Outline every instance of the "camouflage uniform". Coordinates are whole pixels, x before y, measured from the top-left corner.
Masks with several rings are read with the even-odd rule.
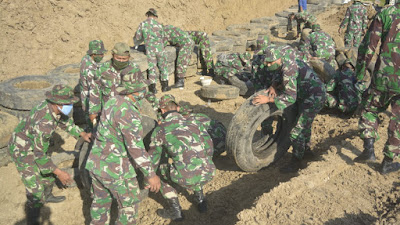
[[[150,84],[155,84],[157,79],[156,70],[156,65],[160,72],[160,81],[168,81],[167,58],[164,49],[164,35],[163,25],[159,23],[153,18],[149,17],[139,25],[134,37],[134,42],[137,47],[143,40],[145,45],[146,50],[146,54],[148,61],[148,79],[150,82]]]
[[[400,42],[399,38],[400,20],[400,3],[398,2],[394,5],[383,10],[375,17],[359,49],[359,53],[357,61],[357,79],[360,83],[364,78],[365,72],[373,57],[378,43],[381,41],[380,53],[376,63],[370,87],[364,94],[363,99],[363,104],[364,108],[360,120],[359,126],[361,130],[361,138],[366,139],[371,138],[376,139],[380,138],[377,132],[379,123],[378,113],[385,111],[390,103],[391,107],[391,113],[388,131],[388,140],[385,146],[385,155],[391,158],[400,154],[400,60]],[[365,85],[360,84],[356,86],[363,91]]]
[[[285,47],[271,47],[266,50],[265,61],[272,62],[280,58],[282,61],[282,65],[277,70],[280,74],[283,80],[281,85],[284,89],[273,99],[278,109],[282,110],[295,103],[297,103],[300,111],[297,123],[291,132],[290,137],[292,143],[294,156],[299,159],[302,159],[306,147],[309,147],[311,138],[311,126],[314,119],[317,114],[322,108],[326,99],[326,91],[323,83],[315,72],[303,61],[297,56],[296,52],[297,51],[288,46]]]
[[[169,111],[163,115],[165,118],[159,126],[152,133],[150,148],[149,153],[152,157],[153,166],[159,167],[159,172],[161,175],[161,193],[165,199],[172,199],[177,198],[177,192],[171,185],[178,184],[186,189],[197,191],[201,191],[203,186],[211,180],[215,174],[215,166],[212,160],[213,152],[212,143],[209,137],[207,142],[203,137],[208,134],[201,131],[198,126],[189,119],[185,119],[182,115],[175,111]],[[172,159],[172,164],[168,164],[168,158]]]
[[[79,82],[80,92],[80,96],[82,108],[85,113],[87,124],[91,124],[89,117],[89,104],[90,92],[94,87],[94,80],[93,82],[94,77],[93,76],[98,67],[97,62],[90,56],[93,54],[103,54],[107,51],[104,48],[103,42],[100,40],[94,40],[89,43],[89,49],[86,54],[82,59],[80,65],[80,77]],[[94,71],[90,74],[89,71]]]
[[[116,90],[119,95],[110,97],[103,107],[99,124],[97,130],[96,138],[87,160],[86,167],[90,172],[92,179],[92,194],[93,200],[90,211],[92,219],[91,224],[109,224],[111,203],[113,198],[117,199],[119,214],[116,224],[136,224],[139,198],[138,197],[140,191],[136,177],[135,167],[138,167],[145,177],[149,178],[155,175],[149,156],[145,149],[143,141],[143,130],[141,122],[141,116],[138,109],[141,99],[135,96],[133,101],[127,94],[131,93],[124,93],[125,90],[129,90],[130,84],[135,90],[132,92],[138,92],[144,89],[146,86],[142,78],[137,78],[130,75],[130,82],[124,82]],[[135,164],[130,163],[131,158]],[[126,83],[129,85],[122,86]]]
[[[227,83],[234,84],[229,80],[235,77],[239,78],[241,80],[246,81],[251,78],[241,74],[246,71],[249,72],[251,71],[251,57],[250,53],[246,52],[244,53],[232,53],[228,54],[224,53],[220,54],[215,65],[215,80],[219,83]]]
[[[138,65],[131,61],[130,61],[128,66],[124,69],[118,72],[112,65],[112,59],[99,65],[98,69],[95,71],[89,71],[89,76],[94,76],[94,80],[95,84],[93,89],[90,94],[89,105],[89,114],[99,114],[102,108],[110,97],[116,96],[117,94],[115,90],[121,83],[121,76],[128,76],[143,77],[143,76]]]
[[[199,31],[189,31],[188,33],[193,41],[195,42],[193,43],[198,44],[201,55],[203,58],[206,65],[207,70],[213,69],[213,60],[211,51],[211,47],[209,39],[207,35],[207,33]]]
[[[15,129],[8,146],[11,157],[15,164],[25,186],[28,202],[28,206],[34,208],[40,208],[46,201],[44,193],[44,189],[48,186],[53,185],[55,180],[53,172],[57,167],[51,160],[47,153],[49,146],[49,141],[57,127],[62,128],[75,137],[79,137],[82,129],[74,125],[73,119],[64,115],[57,115],[51,107],[50,103],[55,104],[71,104],[79,100],[73,93],[73,88],[66,86],[56,85],[51,92],[46,92],[47,100],[43,101],[31,110],[29,116],[21,121]],[[62,96],[63,98],[56,99],[51,96]]]
[[[355,82],[356,80],[354,71],[350,69],[345,69],[347,70],[342,70],[336,73],[334,77],[328,82],[326,86],[327,94],[326,99],[327,97],[327,103],[326,103],[329,108],[337,108],[343,112],[351,112],[355,111],[358,106],[358,95],[357,91],[355,87]]]
[[[347,9],[345,16],[341,24],[340,25],[340,29],[343,29],[347,24],[347,29],[345,35],[345,47],[357,47],[360,45],[363,34],[363,31],[367,29],[368,21],[368,17],[367,10],[363,5],[361,2],[357,1]]]
[[[163,27],[165,34],[164,44],[167,45],[168,41],[171,45],[176,46],[179,50],[176,67],[176,76],[179,78],[183,79],[185,76],[186,71],[189,64],[194,47],[194,43],[187,32],[184,31],[177,27],[175,27],[171,25],[164,25]]]
[[[302,43],[299,48],[302,53],[305,53],[308,62],[310,56],[313,57],[317,57],[321,59],[325,60],[334,68],[336,67],[335,56],[335,43],[331,36],[325,32],[321,30],[319,25],[316,24],[312,25],[313,32],[309,34],[307,38]]]
[[[316,23],[317,19],[316,17],[307,11],[304,11],[294,14],[294,19],[298,20],[297,21],[297,33],[300,34],[304,28],[311,28],[312,24]]]

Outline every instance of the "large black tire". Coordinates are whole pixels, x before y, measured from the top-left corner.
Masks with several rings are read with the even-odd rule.
[[[290,142],[289,135],[297,120],[297,105],[295,104],[285,109],[284,111],[278,110],[274,104],[253,105],[251,102],[255,95],[253,95],[238,109],[231,121],[228,128],[226,141],[228,152],[232,154],[238,166],[243,170],[249,172],[257,171],[264,167],[266,167],[280,158],[285,154],[290,146]],[[263,121],[269,121],[277,121],[274,132],[265,134],[261,131],[257,131]]]
[[[4,82],[0,83],[0,105],[6,108],[25,111],[29,111],[35,106],[45,99],[45,93],[53,88],[54,85],[59,84],[65,84],[65,82],[59,78],[54,76],[36,75],[28,75],[11,79]]]
[[[233,99],[238,98],[240,89],[236,87],[231,85],[210,85],[208,86],[204,86],[202,87],[200,92],[202,97],[210,99],[220,100]]]
[[[0,112],[0,124],[2,124],[1,128],[0,129],[0,148],[6,147],[15,128],[18,124],[19,122],[18,118],[8,113],[1,111]]]

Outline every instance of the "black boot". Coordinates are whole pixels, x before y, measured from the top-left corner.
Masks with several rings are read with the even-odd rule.
[[[54,183],[48,186],[45,186],[44,191],[45,198],[47,203],[58,203],[63,201],[67,198],[64,196],[55,196],[52,194],[52,190],[54,185]]]
[[[156,84],[154,82],[152,85],[151,83],[148,87],[150,93],[151,92],[154,94],[158,93],[157,92],[156,88]]]
[[[26,217],[27,223],[27,225],[39,225],[40,223],[40,215],[41,207],[37,208],[30,207],[26,206],[26,213],[27,219]]]
[[[171,87],[174,88],[179,88],[184,87],[184,78],[177,78],[175,84]]]
[[[299,171],[301,166],[301,159],[298,159],[296,156],[292,155],[292,157],[290,161],[285,165],[280,168],[279,171],[282,173],[294,173]]]
[[[384,174],[386,174],[400,170],[400,163],[396,162],[393,162],[393,159],[385,155],[382,164],[381,173]]]
[[[161,88],[162,92],[166,92],[172,89],[171,88],[171,87],[168,86],[168,80],[164,81],[161,81]]]
[[[213,77],[214,77],[214,69],[210,69],[209,68],[208,73],[207,75]]]
[[[312,151],[310,147],[307,145],[306,145],[303,158],[306,159],[310,159],[315,157],[315,155]]]
[[[197,207],[199,212],[201,213],[205,213],[207,210],[207,202],[204,195],[202,190],[200,191],[195,191],[194,193],[197,203]]]
[[[178,198],[168,199],[169,207],[169,209],[159,209],[157,210],[157,214],[161,217],[167,219],[171,219],[174,221],[179,221],[183,220],[183,215],[181,211],[181,209]]]
[[[374,151],[374,145],[375,139],[373,138],[368,138],[364,139],[364,151],[359,156],[354,159],[355,162],[360,162],[364,163],[369,162],[375,162],[376,160],[375,154]]]

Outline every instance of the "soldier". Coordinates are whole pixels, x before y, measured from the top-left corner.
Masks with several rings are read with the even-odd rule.
[[[250,82],[248,82],[251,77],[247,75],[251,73],[251,54],[247,52],[243,53],[232,53],[228,54],[224,53],[220,54],[215,65],[215,75],[214,79],[221,84],[230,84],[239,88],[240,90],[240,95],[245,95],[247,91],[250,86]]]
[[[129,46],[125,43],[116,43],[112,51],[112,59],[99,65],[98,69],[95,71],[92,70],[88,72],[88,76],[93,76],[95,84],[93,90],[91,90],[89,102],[89,116],[91,121],[94,121],[100,114],[102,108],[110,97],[117,95],[115,91],[117,87],[121,84],[121,77],[127,75],[139,77],[142,77],[142,74],[138,65],[131,61],[129,61],[130,57],[130,50]]]
[[[363,108],[359,123],[359,127],[361,131],[361,137],[364,141],[364,152],[354,160],[360,162],[375,162],[374,143],[379,137],[377,132],[379,124],[378,113],[385,111],[390,104],[391,106],[391,113],[388,131],[388,139],[384,148],[384,158],[382,164],[381,172],[384,174],[400,170],[400,164],[392,160],[400,154],[400,122],[400,43],[399,39],[400,19],[400,1],[398,0],[395,5],[382,10],[374,19],[359,49],[356,71],[358,82],[356,86],[362,93],[367,85],[363,85],[363,80],[366,70],[374,55],[378,43],[381,43],[379,51],[379,54],[368,90],[364,93],[362,102]]]
[[[61,85],[55,85],[52,90],[46,93],[46,99],[33,108],[28,117],[22,120],[15,129],[9,143],[9,152],[14,162],[26,188],[27,204],[27,220],[28,224],[39,224],[40,210],[43,205],[48,202],[60,202],[65,200],[64,196],[57,197],[52,194],[52,190],[56,177],[60,180],[63,185],[69,185],[73,180],[70,174],[59,169],[52,161],[48,155],[49,142],[55,130],[58,126],[66,131],[75,137],[81,137],[89,143],[91,135],[82,131],[82,129],[74,125],[73,119],[69,115],[72,109],[74,103],[78,102],[79,98],[75,96],[72,87]]]
[[[175,88],[179,88],[184,87],[184,79],[188,65],[189,65],[194,46],[194,43],[187,32],[184,31],[177,27],[170,25],[164,25],[165,38],[164,42],[166,46],[168,43],[178,48],[178,54],[176,66],[175,77],[175,84],[171,87]]]
[[[277,47],[273,46],[266,49],[264,62],[270,71],[278,71],[282,77],[282,83],[278,83],[274,82],[265,92],[266,95],[258,95],[253,100],[253,104],[258,105],[268,103],[274,103],[278,109],[283,110],[296,102],[300,110],[296,126],[291,130],[290,139],[292,144],[293,150],[291,161],[286,165],[280,168],[280,171],[284,173],[291,172],[297,172],[300,168],[301,160],[305,154],[311,153],[310,143],[312,122],[317,114],[322,108],[325,102],[326,91],[323,83],[315,72],[303,61],[296,55],[296,51],[292,48],[288,46],[284,47]]]
[[[201,131],[208,133],[203,137],[207,141],[211,137],[213,144],[214,148],[214,152],[213,156],[218,156],[224,152],[226,148],[226,142],[225,144],[226,134],[226,129],[224,125],[220,121],[210,118],[206,115],[202,113],[195,113],[185,105],[179,105],[179,113],[186,118],[190,118],[194,123],[198,125]],[[160,100],[164,102],[169,101],[176,102],[175,97],[172,95],[168,94],[163,96]],[[161,121],[163,119],[159,116]]]
[[[214,68],[212,55],[211,50],[210,41],[208,37],[207,33],[199,31],[189,31],[188,33],[195,44],[199,45],[200,54],[203,59],[206,66],[206,74],[210,76],[214,76]]]
[[[323,31],[321,29],[319,24],[312,24],[312,31],[305,39],[299,47],[300,51],[304,53],[306,61],[317,58],[322,59],[326,61],[334,68],[336,68],[335,53],[335,43],[333,39],[330,35]]]
[[[297,38],[300,37],[300,33],[301,34],[303,29],[306,28],[311,28],[311,26],[317,22],[317,18],[306,10],[305,10],[301,12],[294,14],[296,13],[289,14],[289,24],[291,24],[291,21],[295,19],[297,22]]]
[[[203,186],[211,180],[215,174],[215,166],[212,160],[213,152],[213,147],[210,137],[207,142],[204,138],[208,133],[200,131],[199,127],[190,119],[186,119],[179,112],[179,105],[170,98],[166,97],[160,99],[160,106],[164,119],[158,127],[156,127],[152,134],[149,154],[151,154],[153,165],[158,168],[158,171],[161,176],[161,192],[164,198],[167,199],[170,206],[168,209],[161,209],[157,210],[157,214],[164,218],[169,218],[173,220],[182,220],[183,218],[176,190],[172,186],[177,184],[186,189],[193,191],[196,199],[199,212],[206,212],[207,208],[207,204],[203,192]],[[169,158],[172,159],[172,164],[169,164]]]
[[[93,82],[94,77],[93,76],[98,67],[98,63],[100,63],[104,56],[107,50],[104,47],[103,41],[99,40],[94,40],[89,43],[89,49],[86,55],[82,58],[80,66],[80,78],[79,82],[81,102],[82,104],[82,108],[85,113],[85,118],[86,116],[87,123],[91,129],[93,128],[92,124],[89,118],[89,99],[90,97],[89,92],[93,89],[94,81]],[[89,73],[90,70],[93,73]]]
[[[347,59],[343,64],[341,70],[335,74],[335,76],[328,82],[326,86],[327,92],[327,100],[326,105],[330,108],[337,108],[345,113],[352,113],[357,109],[358,105],[358,93],[355,87],[356,80],[355,73],[355,60]]]
[[[136,224],[140,191],[136,177],[135,166],[139,168],[149,184],[146,188],[152,191],[158,192],[160,185],[160,180],[153,169],[149,156],[145,149],[143,141],[143,130],[141,122],[141,116],[138,109],[147,85],[142,77],[134,74],[123,75],[123,81],[120,86],[115,89],[117,95],[111,97],[105,104],[102,110],[101,117],[97,130],[95,141],[87,159],[86,168],[90,173],[92,178],[92,196],[93,200],[90,211],[92,219],[91,224],[109,224],[110,220],[110,210],[113,197],[116,199],[118,204],[118,216],[116,224]],[[130,162],[131,158],[134,162],[134,165]]]
[[[148,61],[148,80],[150,81],[149,90],[151,92],[156,93],[156,82],[157,78],[156,71],[156,65],[160,72],[160,80],[162,92],[170,91],[170,87],[168,85],[168,80],[167,61],[164,49],[164,34],[163,25],[157,21],[158,15],[156,9],[150,8],[146,13],[147,19],[140,24],[135,34],[134,39],[133,37],[135,46],[137,46],[144,41],[145,46],[146,50],[146,54]]]
[[[345,44],[345,47],[357,47],[360,45],[362,37],[365,33],[367,28],[368,22],[368,17],[367,10],[362,4],[360,0],[355,0],[354,4],[347,8],[347,11],[338,31],[340,35],[345,26],[348,26],[346,31],[344,40]]]

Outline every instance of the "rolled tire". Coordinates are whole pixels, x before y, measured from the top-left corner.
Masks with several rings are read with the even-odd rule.
[[[210,85],[208,86],[203,86],[200,91],[201,96],[205,98],[211,99],[220,100],[234,99],[238,97],[240,92],[239,88],[236,87],[231,85]]]
[[[29,111],[38,104],[46,98],[45,93],[52,90],[53,86],[59,84],[65,84],[65,81],[57,77],[52,76],[38,75],[28,75],[11,79],[4,82],[0,83],[0,105],[6,108],[16,110],[25,111]]]
[[[289,135],[297,120],[297,105],[293,104],[284,110],[278,110],[274,104],[264,104],[256,106],[251,103],[255,95],[253,95],[237,110],[228,127],[226,142],[228,153],[232,154],[238,166],[243,170],[249,172],[257,171],[264,167],[266,167],[280,158],[285,154],[290,146],[290,142]],[[263,121],[268,121],[275,125],[275,131],[265,134],[261,131],[256,130],[261,126]]]
[[[5,112],[1,111],[0,112],[0,124],[2,124],[0,131],[0,148],[3,148],[7,146],[11,136],[16,126],[18,125],[19,121],[17,117]]]

